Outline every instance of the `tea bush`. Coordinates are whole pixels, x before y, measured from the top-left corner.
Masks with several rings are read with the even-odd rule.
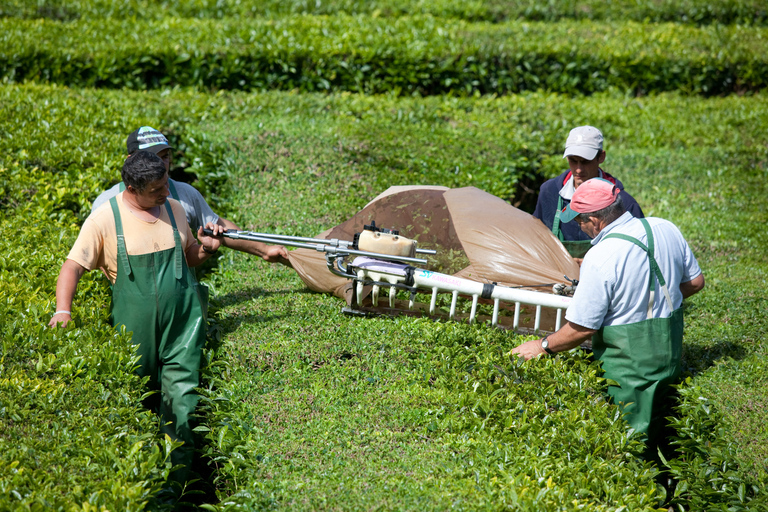
[[[716,95],[759,90],[766,86],[765,29],[740,26],[707,26],[699,28],[670,24],[561,22],[556,24],[515,22],[499,24],[474,24],[424,17],[385,19],[339,15],[331,17],[301,16],[271,20],[207,20],[170,18],[154,21],[119,19],[106,24],[96,18],[65,23],[46,20],[0,19],[0,77],[19,83],[30,80],[80,87],[147,89],[178,86],[246,90],[355,91],[369,94],[388,93],[399,95],[472,94],[508,94],[534,89],[571,94],[590,94],[614,87],[637,94],[677,90],[692,94]]]
[[[85,278],[79,289],[89,299],[78,301],[76,312],[78,327],[59,331],[46,328],[54,307],[49,291],[55,287],[56,272],[72,239],[72,229],[57,226],[46,213],[36,209],[33,200],[17,206],[13,215],[5,215],[0,227],[0,331],[3,337],[0,352],[0,439],[2,466],[0,473],[0,502],[5,510],[68,510],[75,506],[87,509],[139,510],[149,503],[168,474],[171,443],[157,439],[156,419],[142,408],[143,383],[131,372],[137,361],[128,337],[114,332],[104,321],[106,295],[103,284],[92,278]]]
[[[126,134],[140,124],[154,125],[169,134],[177,150],[176,164],[199,176],[198,185],[219,202],[223,212],[248,228],[310,236],[347,218],[389,184],[422,183],[493,186],[496,193],[515,195],[523,172],[550,177],[564,168],[560,150],[566,129],[581,121],[601,126],[606,136],[607,169],[620,177],[649,213],[672,219],[686,234],[707,273],[708,289],[687,303],[686,373],[676,426],[679,456],[667,464],[680,483],[670,498],[676,507],[714,505],[746,510],[763,504],[766,478],[760,450],[750,448],[752,439],[766,441],[763,430],[741,435],[747,423],[761,424],[760,394],[738,400],[740,388],[763,389],[759,363],[767,323],[753,313],[763,309],[765,233],[754,226],[764,224],[766,99],[761,95],[704,99],[671,93],[637,98],[615,92],[580,98],[538,93],[504,97],[460,98],[224,92],[209,94],[187,90],[119,91],[13,84],[0,86],[0,134],[7,148],[0,157],[0,330],[4,333],[0,365],[0,501],[12,508],[146,508],[167,474],[168,445],[157,437],[155,419],[140,407],[142,385],[130,370],[135,363],[127,337],[113,332],[105,322],[109,290],[95,271],[82,280],[75,306],[78,328],[56,331],[43,328],[52,313],[56,274],[96,193],[117,180]],[[659,469],[635,457],[638,445],[605,395],[597,366],[579,353],[524,365],[511,364],[503,354],[523,338],[485,327],[404,319],[360,319],[341,316],[336,298],[308,293],[290,269],[259,264],[247,256],[225,251],[209,281],[218,295],[223,344],[210,353],[201,415],[217,494],[209,497],[207,510],[264,507],[312,510],[323,508],[576,510],[580,508],[654,510],[665,498],[655,481]]]
[[[497,22],[519,19],[553,22],[563,19],[598,20],[622,20],[708,24],[765,24],[768,12],[764,4],[758,0],[728,0],[708,1],[700,0],[640,2],[633,0],[602,2],[598,0],[540,2],[531,0],[502,1],[496,0],[470,0],[463,2],[444,0],[386,0],[376,1],[334,0],[321,2],[302,0],[279,1],[275,0],[256,1],[252,0],[225,1],[219,0],[176,1],[124,0],[117,2],[101,0],[50,1],[43,4],[33,0],[7,0],[0,8],[0,16],[65,20],[85,18],[127,18],[158,19],[164,17],[222,18],[227,17],[284,17],[296,15],[332,15],[341,13],[379,17],[395,17],[407,15],[426,14],[441,18]]]

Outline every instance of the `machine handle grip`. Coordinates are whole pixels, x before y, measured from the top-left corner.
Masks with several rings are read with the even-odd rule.
[[[209,236],[214,236],[212,230],[207,228],[203,228],[203,231],[204,235]],[[220,238],[225,236],[225,232],[221,232],[217,237]]]

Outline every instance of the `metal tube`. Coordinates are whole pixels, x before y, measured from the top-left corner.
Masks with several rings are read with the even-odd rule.
[[[240,231],[226,231],[221,235],[228,238],[262,242],[269,244],[275,244],[286,245],[299,248],[313,249],[319,252],[323,252],[331,254],[338,254],[364,256],[376,259],[416,264],[423,265],[427,264],[427,259],[396,256],[357,250],[349,248],[350,242],[333,239],[329,240],[317,239],[279,235],[269,235]],[[211,234],[210,230],[204,230],[209,236]]]
[[[303,243],[326,244],[345,247],[352,245],[352,242],[335,239],[321,239],[305,237],[282,235],[270,234],[253,232],[241,230],[242,231],[228,231],[223,234],[224,236],[235,239],[239,238],[248,240],[263,241],[262,239],[266,239],[278,241],[273,243],[279,243],[293,245],[293,242]]]

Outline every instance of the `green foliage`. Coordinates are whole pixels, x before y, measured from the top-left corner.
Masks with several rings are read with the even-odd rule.
[[[755,509],[763,504],[766,479],[763,446],[768,445],[762,419],[765,319],[755,311],[764,311],[765,256],[766,130],[768,104],[762,95],[703,99],[676,94],[629,97],[615,92],[576,98],[541,93],[483,98],[366,96],[345,94],[151,92],[88,90],[30,84],[0,86],[0,131],[6,150],[0,157],[0,328],[3,333],[0,369],[0,497],[18,508],[77,508],[140,509],[147,506],[167,474],[168,445],[156,438],[155,419],[140,407],[142,385],[130,370],[135,363],[127,338],[106,326],[108,289],[95,271],[82,280],[75,306],[78,327],[61,331],[44,328],[52,312],[56,274],[96,193],[116,180],[127,132],[144,123],[165,130],[177,150],[175,163],[200,177],[197,183],[228,217],[257,230],[311,236],[345,219],[390,184],[477,185],[511,198],[527,176],[550,176],[563,170],[560,148],[568,128],[578,123],[599,125],[606,135],[607,169],[621,178],[649,214],[670,218],[683,229],[704,268],[709,286],[687,304],[686,362],[689,376],[675,425],[680,456],[667,463],[680,482],[673,498],[675,507]],[[254,258],[225,251],[210,279],[220,304],[221,347],[210,354],[201,424],[220,502],[207,509],[244,508],[442,510],[448,509],[652,510],[664,500],[664,491],[653,482],[659,469],[635,457],[638,446],[613,406],[607,403],[597,366],[578,353],[521,365],[511,363],[504,354],[522,339],[488,327],[401,319],[358,319],[341,316],[337,299],[308,293],[291,270],[259,263]]]
[[[716,95],[759,90],[766,86],[765,28],[720,25],[697,28],[673,24],[560,22],[555,24],[513,21],[495,25],[466,23],[421,16],[391,19],[339,15],[330,17],[300,16],[268,20],[166,18],[156,21],[117,19],[107,24],[96,18],[66,23],[47,20],[0,20],[0,77],[20,83],[29,80],[83,87],[146,89],[177,86],[247,90],[355,91],[369,94],[436,95],[509,94],[533,89],[572,94],[590,94],[614,87],[637,94],[676,90],[692,94]]]
[[[7,0],[0,9],[0,16],[70,20],[82,18],[122,18],[159,19],[163,17],[221,18],[226,17],[282,17],[300,15],[332,15],[342,13],[390,18],[408,15],[425,14],[441,18],[497,22],[518,19],[553,22],[563,19],[596,20],[622,20],[708,24],[716,23],[735,24],[765,24],[768,14],[765,4],[758,0],[659,0],[651,2],[632,0],[605,2],[598,0],[535,1],[531,0],[469,0],[465,2],[456,2],[449,0],[387,0],[371,1],[349,0],[310,1],[306,0],[203,0],[188,1],[124,0],[118,2],[102,0],[49,1],[44,3],[34,0]]]
[[[737,441],[730,437],[730,430],[725,426],[727,422],[716,404],[724,401],[713,392],[715,387],[728,387],[723,385],[730,377],[705,381],[700,386],[689,380],[681,390],[681,409],[685,411],[685,415],[674,419],[672,424],[677,432],[675,443],[680,456],[668,462],[669,471],[678,481],[672,502],[682,509],[712,509],[716,507],[726,510],[760,510],[768,506],[768,498],[760,481],[739,466],[738,459],[743,457],[738,455]],[[752,444],[752,439],[741,439],[743,443]],[[762,463],[763,479],[765,474],[765,459]],[[725,368],[721,367],[714,372],[721,372]],[[748,368],[753,365],[739,365]]]
[[[51,329],[47,327],[54,308],[49,296],[55,285],[55,272],[62,260],[62,253],[71,241],[71,229],[57,228],[44,212],[29,206],[27,200],[16,216],[5,217],[0,228],[0,330],[2,337],[0,357],[0,501],[4,508],[16,510],[70,510],[74,507],[98,510],[139,510],[154,497],[170,468],[166,458],[172,447],[171,441],[159,442],[154,417],[141,406],[142,382],[131,372],[137,361],[128,337],[114,332],[103,320],[106,296],[101,280],[85,279],[79,288],[91,299],[80,302],[75,313],[79,319],[77,328]]]

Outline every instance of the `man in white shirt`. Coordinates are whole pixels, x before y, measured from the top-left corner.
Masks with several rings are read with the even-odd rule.
[[[671,387],[680,374],[683,329],[682,300],[702,290],[706,282],[695,257],[677,227],[665,220],[656,218],[639,219],[626,212],[617,185],[595,177],[583,183],[574,193],[570,204],[560,213],[565,222],[575,220],[583,231],[591,237],[593,247],[585,256],[581,267],[579,284],[566,314],[567,323],[557,332],[541,339],[526,342],[512,350],[510,355],[528,359],[571,349],[592,337],[594,355],[602,361],[606,378],[616,381],[620,386],[609,386],[608,392],[622,408],[631,427],[646,436],[650,450],[658,444],[668,410]]]

